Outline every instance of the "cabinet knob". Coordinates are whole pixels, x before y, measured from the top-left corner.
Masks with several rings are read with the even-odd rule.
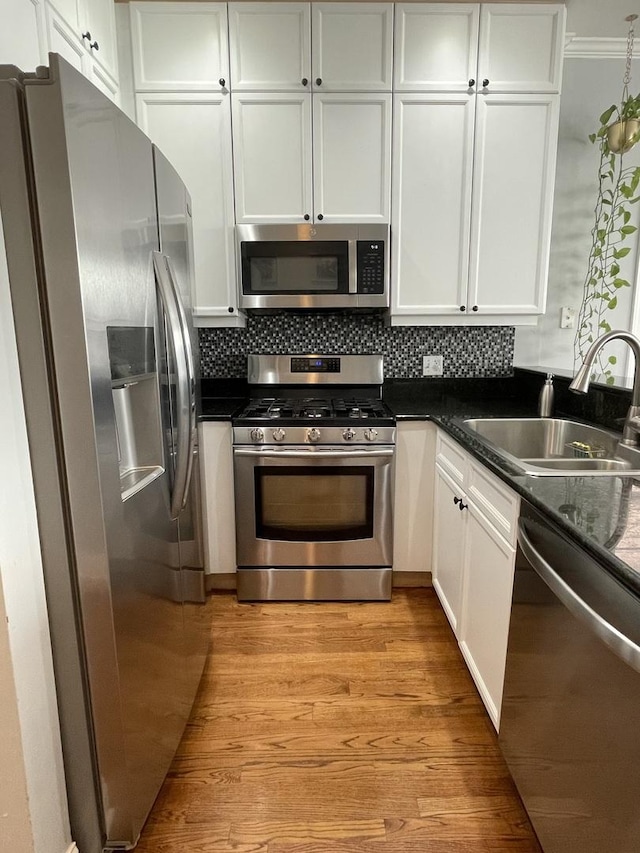
[[[461,512],[467,508],[469,506],[468,505],[463,503],[463,502],[461,498],[458,507]]]
[[[82,37],[83,41],[85,39],[89,41],[91,41],[91,35],[90,31],[85,31],[87,32],[82,33]]]
[[[322,218],[324,218],[322,214],[318,214],[317,217],[317,219],[320,221],[324,219]]]
[[[225,78],[221,77],[218,82],[221,87],[224,88],[226,84]]]
[[[310,217],[309,213],[304,215],[304,220],[307,221],[309,221]]]
[[[309,83],[308,78],[304,77],[301,82],[304,87],[305,85],[305,88],[308,84]]]
[[[454,496],[453,501],[456,505],[462,502],[462,498],[460,498],[456,496]]]
[[[316,78],[315,82],[317,86],[321,86],[322,84],[322,78],[318,77],[319,78]]]
[[[475,86],[476,82],[476,80],[472,78],[470,78],[468,82],[468,84],[469,88],[473,88]]]
[[[233,314],[235,310],[232,306],[229,306],[228,309],[228,313]]]
[[[97,52],[99,49],[99,45],[97,41],[92,41],[94,42],[90,42],[89,46],[91,49],[95,49]]]
[[[463,305],[461,305],[459,309],[462,313],[463,312],[466,310],[466,307]]]
[[[482,84],[484,88],[488,87],[490,82],[488,78],[484,78],[482,82]]]
[[[478,305],[474,305],[472,308],[472,310],[473,312],[477,312],[479,310]]]

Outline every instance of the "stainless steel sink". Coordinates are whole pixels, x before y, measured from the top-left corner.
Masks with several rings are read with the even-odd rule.
[[[476,418],[461,421],[462,426],[498,454],[524,472],[540,476],[621,475],[640,475],[640,449],[620,444],[621,435],[608,430],[569,420],[556,418]]]

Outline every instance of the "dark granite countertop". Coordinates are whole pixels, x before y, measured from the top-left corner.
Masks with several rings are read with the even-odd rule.
[[[516,369],[514,377],[491,379],[386,380],[383,392],[384,399],[399,420],[432,420],[523,498],[543,512],[553,523],[593,556],[620,582],[640,596],[640,482],[626,476],[594,477],[537,477],[524,474],[501,458],[456,422],[466,417],[535,417],[543,370]],[[605,389],[594,385],[587,396],[581,398],[567,392],[569,379],[560,377],[555,381],[556,395],[555,416],[574,418],[620,430],[619,420],[624,417],[630,400],[630,393],[621,389]],[[247,399],[247,384],[242,380],[203,380],[201,420],[230,420]]]

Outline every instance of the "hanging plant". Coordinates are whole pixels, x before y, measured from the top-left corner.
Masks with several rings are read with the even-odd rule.
[[[617,307],[619,290],[630,286],[630,282],[621,276],[620,261],[631,252],[631,248],[622,244],[638,229],[631,222],[631,206],[640,200],[640,167],[626,167],[624,156],[640,139],[640,95],[629,96],[634,33],[633,23],[638,15],[630,15],[626,19],[630,24],[627,45],[627,59],[620,105],[613,105],[600,116],[598,130],[589,136],[590,141],[599,146],[598,191],[594,213],[595,219],[591,234],[591,245],[574,343],[574,360],[576,367],[581,364],[588,348],[598,336],[611,330],[608,314]],[[604,375],[607,384],[614,384],[612,367],[617,363],[614,355],[605,360],[601,355],[596,361],[598,371]]]

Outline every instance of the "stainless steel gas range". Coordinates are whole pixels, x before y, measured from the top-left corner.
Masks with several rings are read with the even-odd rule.
[[[237,587],[239,600],[387,600],[391,598],[393,477],[395,445],[395,419],[381,397],[383,374],[382,356],[299,355],[291,356],[249,356],[250,404],[233,420],[237,559],[238,566]]]

